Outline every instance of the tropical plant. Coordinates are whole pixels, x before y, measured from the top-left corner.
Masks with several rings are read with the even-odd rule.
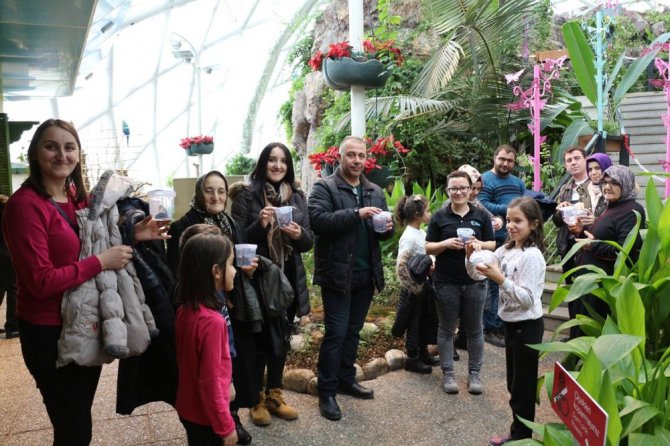
[[[254,159],[248,157],[242,153],[238,153],[233,157],[229,160],[225,167],[226,174],[231,175],[246,175],[252,172],[255,166],[256,162]]]
[[[625,71],[620,78],[619,73],[624,64],[626,53],[622,53],[610,73],[606,75],[607,82],[601,87],[597,84],[595,63],[596,57],[584,34],[579,23],[575,22],[569,22],[563,25],[563,34],[568,52],[579,87],[586,98],[596,107],[597,101],[597,92],[600,87],[602,96],[608,102],[606,119],[613,121],[620,104],[624,97],[647,67],[653,60],[659,50],[657,44],[665,42],[670,38],[670,33],[663,34],[657,38],[641,57],[637,58]],[[575,116],[574,120],[568,126],[561,144],[562,150],[577,143],[578,137],[583,134],[593,133],[593,127],[583,114],[581,117]],[[615,80],[618,84],[614,87]]]
[[[515,58],[519,42],[524,33],[525,19],[533,14],[534,0],[521,0],[502,2],[495,0],[430,0],[425,3],[435,31],[444,36],[444,42],[435,52],[419,75],[409,95],[405,94],[380,97],[367,101],[368,114],[375,106],[378,114],[405,119],[432,114],[443,115],[445,122],[432,130],[441,134],[462,133],[464,128],[478,134],[481,139],[494,146],[508,139],[507,112],[502,105],[509,102],[510,92],[505,87],[500,73],[506,61]],[[460,113],[447,119],[446,113],[459,108]]]
[[[568,302],[590,293],[608,303],[612,314],[603,319],[589,310],[590,316],[580,315],[558,327],[556,333],[577,324],[587,335],[565,342],[550,342],[532,346],[543,352],[564,352],[577,357],[574,373],[580,385],[599,403],[608,414],[607,445],[618,445],[622,440],[629,445],[654,445],[670,443],[670,332],[668,322],[670,314],[670,301],[667,297],[670,287],[670,201],[663,204],[651,179],[646,190],[646,201],[649,218],[648,226],[637,262],[632,262],[630,255],[634,240],[639,236],[641,223],[639,213],[637,224],[621,246],[614,242],[595,241],[579,243],[566,255],[567,259],[586,243],[607,243],[620,249],[611,275],[592,265],[581,266],[567,272],[561,279],[580,269],[586,271],[571,284],[559,286],[553,296],[549,312],[563,302]],[[563,424],[525,423],[543,437],[544,444],[572,446],[574,438]],[[541,380],[552,397],[553,373],[548,373]],[[528,441],[515,444],[542,444]]]

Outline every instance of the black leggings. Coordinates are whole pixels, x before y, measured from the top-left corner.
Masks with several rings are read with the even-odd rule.
[[[223,439],[216,434],[211,427],[191,422],[180,417],[180,420],[186,430],[188,445],[191,446],[218,446],[223,444]]]
[[[92,437],[92,423],[91,410],[102,367],[86,367],[71,363],[63,367],[56,368],[57,354],[57,342],[63,327],[57,326],[38,326],[19,319],[20,340],[23,358],[40,391],[54,431],[54,446],[66,445],[70,446],[89,445]]]

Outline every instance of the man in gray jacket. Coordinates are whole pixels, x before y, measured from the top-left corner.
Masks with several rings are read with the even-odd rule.
[[[365,142],[360,138],[348,135],[340,145],[340,167],[329,177],[317,181],[310,194],[308,206],[311,227],[316,236],[314,255],[315,262],[314,283],[321,286],[324,311],[325,334],[319,354],[318,375],[319,406],[321,415],[330,420],[339,420],[342,414],[335,398],[337,392],[363,399],[373,399],[373,391],[358,384],[355,379],[355,361],[362,328],[375,288],[380,291],[384,288],[384,282],[379,241],[390,238],[393,234],[393,222],[389,216],[384,232],[373,232],[372,217],[388,209],[383,193],[380,187],[368,181],[363,174],[367,155]]]

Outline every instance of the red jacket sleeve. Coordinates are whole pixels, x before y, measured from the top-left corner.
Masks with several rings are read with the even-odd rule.
[[[228,342],[228,332],[224,318],[219,314],[215,314],[213,318],[209,319],[201,325],[198,348],[200,352],[200,360],[198,376],[198,391],[203,408],[209,419],[209,423],[215,433],[223,437],[231,434],[236,427],[229,411],[230,396],[229,391],[232,378],[232,366]]]

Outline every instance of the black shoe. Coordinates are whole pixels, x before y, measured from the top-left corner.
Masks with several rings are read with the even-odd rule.
[[[439,357],[439,355],[432,355],[428,352],[426,348],[424,347],[419,350],[419,359],[425,364],[431,366],[436,366],[440,364]]]
[[[341,420],[341,411],[335,397],[319,397],[319,405],[320,413],[323,417],[333,421]]]
[[[456,349],[454,349],[452,359],[454,361],[459,361],[460,359],[460,355]]]
[[[404,365],[405,370],[421,374],[428,374],[432,373],[432,366],[428,365],[423,362],[417,357],[413,358],[407,357],[405,361],[405,367]]]
[[[19,336],[19,331],[14,330],[16,331],[10,331],[6,332],[6,336],[5,334],[6,339],[11,339],[20,337]]]
[[[341,382],[338,386],[338,393],[346,394],[356,398],[363,399],[374,399],[374,391],[359,384],[355,382],[353,384],[345,383]]]
[[[251,444],[252,440],[252,435],[242,426],[241,422],[237,413],[232,415],[235,425],[236,432],[238,437],[238,441],[237,444],[243,445],[247,445]]]

